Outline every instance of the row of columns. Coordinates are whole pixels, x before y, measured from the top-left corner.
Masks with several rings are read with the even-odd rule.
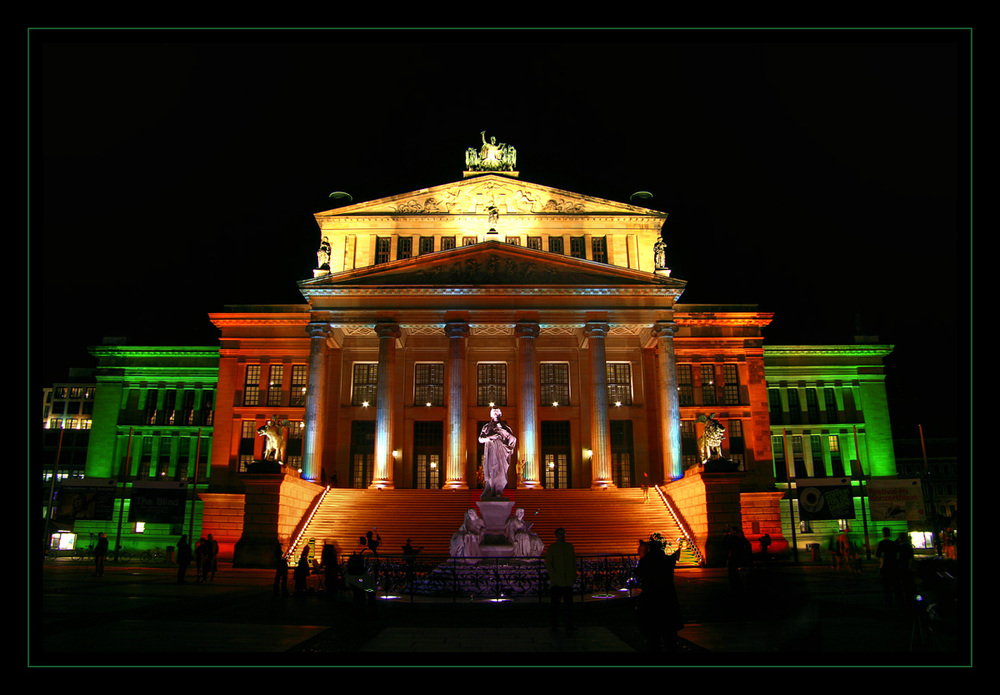
[[[449,387],[447,403],[447,435],[444,488],[468,488],[466,478],[466,342],[469,335],[468,322],[456,321],[445,324],[445,333],[449,340]],[[537,322],[520,322],[514,328],[518,343],[520,399],[519,451],[524,463],[520,485],[528,488],[541,487],[540,444],[535,357],[535,342],[541,330]],[[607,385],[606,340],[610,327],[607,322],[591,321],[584,325],[584,334],[588,341],[589,364],[593,386],[591,409],[592,487],[613,488]],[[662,320],[653,326],[657,357],[657,401],[664,479],[681,478],[680,424],[673,344],[676,323]],[[379,341],[374,471],[372,487],[393,487],[393,438],[395,363],[396,342],[401,334],[399,324],[385,321],[374,326]],[[310,368],[305,414],[305,439],[303,451],[303,477],[314,481],[320,477],[322,443],[322,426],[325,416],[322,394],[326,393],[326,358],[328,325],[312,322],[308,328],[310,336]]]

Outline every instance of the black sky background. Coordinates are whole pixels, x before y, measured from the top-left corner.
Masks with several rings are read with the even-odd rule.
[[[949,31],[467,31],[35,31],[29,37],[29,355],[34,389],[66,378],[68,367],[94,365],[85,348],[112,334],[139,344],[216,345],[218,334],[206,316],[228,304],[303,303],[295,281],[310,277],[320,236],[312,214],[334,207],[328,193],[346,190],[358,202],[460,180],[466,148],[478,144],[480,130],[516,147],[522,180],[624,202],[639,189],[654,194],[647,206],[670,213],[665,228],[668,267],[688,284],[682,303],[753,304],[776,315],[764,338],[771,344],[850,343],[858,329],[896,347],[887,361],[887,385],[895,435],[916,438],[918,422],[928,437],[955,435],[971,407],[965,388],[970,347],[969,48],[966,33]]]

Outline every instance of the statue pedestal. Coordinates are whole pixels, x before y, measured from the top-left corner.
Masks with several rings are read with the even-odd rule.
[[[506,525],[514,505],[514,500],[502,499],[495,501],[486,501],[480,500],[476,503],[481,517],[486,526],[484,541],[480,546],[480,551],[483,557],[508,557],[513,555],[514,548],[505,537]]]

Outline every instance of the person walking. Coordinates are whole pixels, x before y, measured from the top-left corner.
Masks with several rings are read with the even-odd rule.
[[[561,527],[555,530],[556,541],[547,548],[545,555],[545,566],[549,576],[551,603],[551,621],[552,629],[557,629],[559,621],[559,602],[564,604],[564,616],[566,629],[571,631],[576,629],[573,616],[573,589],[577,574],[575,551],[573,545],[565,541],[565,530]]]

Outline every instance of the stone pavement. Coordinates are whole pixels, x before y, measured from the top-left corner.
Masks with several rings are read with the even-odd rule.
[[[271,571],[222,567],[210,584],[176,584],[173,567],[110,566],[102,578],[93,576],[92,567],[74,562],[49,562],[30,591],[29,665],[313,665],[317,666],[450,665],[732,665],[970,665],[965,640],[915,624],[912,614],[885,609],[875,566],[866,566],[860,578],[816,564],[772,564],[742,576],[739,593],[733,590],[724,569],[685,569],[676,571],[676,583],[686,623],[673,654],[649,654],[636,629],[633,602],[628,598],[589,598],[575,604],[577,631],[549,630],[549,605],[536,598],[507,602],[404,599],[378,600],[374,615],[360,614],[348,596],[317,593],[303,597],[273,597]]]

